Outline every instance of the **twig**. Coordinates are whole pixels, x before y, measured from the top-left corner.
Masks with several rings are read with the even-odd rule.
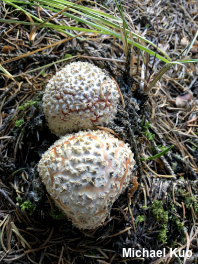
[[[34,58],[39,58],[44,59],[42,58],[49,59],[55,59],[59,58],[59,56],[52,54],[31,54],[33,55],[29,55],[28,58],[25,59]],[[14,58],[18,56],[22,56],[26,54],[25,53],[23,54],[24,53],[12,54],[8,54],[0,53],[0,57],[7,57]]]
[[[13,111],[12,110],[6,118],[4,118],[3,123],[0,127],[0,132],[4,130],[7,126],[10,120],[13,115]]]
[[[158,177],[170,178],[174,178],[174,176],[172,175],[162,175],[158,174],[154,171],[143,161],[143,163],[147,168],[147,169],[151,171],[154,175],[153,177],[155,177],[155,175]]]
[[[136,233],[136,229],[134,220],[132,212],[130,205],[130,203],[128,203],[129,212],[131,217],[133,227],[134,231],[134,233]]]
[[[0,97],[0,102],[2,102],[3,98],[13,89],[15,88],[16,83],[12,82],[14,83],[11,83],[10,85],[3,93]]]
[[[121,234],[129,230],[130,229],[132,228],[130,227],[127,228],[115,234],[107,236],[109,237],[113,237]]]
[[[139,178],[139,183],[140,185],[139,185],[137,190],[134,196],[135,200],[135,204],[136,203],[138,194],[139,194],[140,188],[142,180],[143,174],[142,170],[142,166],[139,154],[137,147],[136,140],[135,142],[135,137],[133,132],[128,121],[126,123],[123,119],[123,123],[125,123],[129,131],[131,137],[130,138],[133,144],[134,149],[135,153],[135,157],[138,168]]]
[[[19,208],[10,198],[2,189],[0,189],[0,193],[8,200],[13,207],[19,211],[21,211]]]
[[[185,207],[183,202],[181,202],[183,211],[183,216],[182,221],[184,221],[185,217]]]
[[[111,133],[121,140],[122,140],[112,129],[105,127],[98,126],[96,127],[102,130],[107,131]]]

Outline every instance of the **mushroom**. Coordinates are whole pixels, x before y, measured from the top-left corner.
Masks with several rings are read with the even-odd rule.
[[[82,131],[64,136],[55,142],[43,155],[38,166],[39,173],[48,192],[59,207],[67,216],[72,221],[74,225],[80,229],[94,229],[102,224],[109,215],[111,207],[120,194],[124,192],[132,177],[132,169],[134,168],[135,162],[133,158],[133,154],[127,144],[116,138],[108,132],[99,130],[93,131]]]
[[[58,72],[56,74],[48,83],[43,97],[43,109],[51,132],[58,136],[62,136],[69,133],[86,129],[93,129],[96,125],[106,126],[114,117],[117,111],[117,106],[120,96],[115,81],[108,76],[104,71],[90,63],[80,61],[69,64],[64,68]]]

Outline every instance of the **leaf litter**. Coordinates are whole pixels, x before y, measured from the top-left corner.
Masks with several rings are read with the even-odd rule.
[[[26,25],[1,22],[0,63],[4,70],[0,77],[0,139],[1,143],[0,158],[0,263],[7,263],[128,263],[134,258],[122,258],[122,248],[157,250],[166,248],[166,259],[142,257],[135,263],[196,263],[198,256],[198,244],[197,240],[198,224],[198,76],[197,64],[177,64],[170,67],[154,85],[150,86],[158,72],[162,71],[164,64],[157,58],[141,54],[140,50],[131,45],[126,53],[127,44],[124,36],[119,40],[104,34],[86,33],[86,42],[73,36],[65,41],[66,35],[52,28],[36,28]],[[37,171],[37,165],[42,155],[58,137],[51,134],[46,124],[42,108],[42,97],[45,86],[54,73],[73,60],[89,61],[107,71],[118,84],[122,97],[115,120],[108,128],[100,128],[110,131],[130,145],[135,154],[137,164],[132,183],[124,194],[114,203],[111,214],[102,227],[89,231],[81,231],[74,227],[56,207],[42,184]],[[123,14],[130,30],[151,41],[165,52],[173,61],[192,41],[197,29],[198,21],[196,1],[183,2],[159,1],[129,1],[122,1]],[[0,1],[0,18],[33,22],[32,18],[5,2]],[[114,1],[83,1],[80,5],[120,16]],[[27,5],[26,10],[46,22],[56,13],[40,7]],[[194,253],[188,259],[170,257],[170,248],[189,249]],[[54,24],[76,26],[76,21],[60,13],[52,19]],[[196,40],[192,46],[189,54],[183,53],[181,59],[196,59],[198,53]],[[156,209],[160,211],[164,218],[157,217]],[[74,30],[75,35],[80,33]]]

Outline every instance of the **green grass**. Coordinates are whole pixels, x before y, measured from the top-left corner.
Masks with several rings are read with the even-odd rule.
[[[164,147],[163,151],[162,151],[159,153],[153,156],[149,157],[146,159],[144,160],[151,160],[158,158],[166,154],[172,149],[174,145],[169,146],[171,147],[166,148]],[[141,160],[143,160],[145,159],[141,158]]]
[[[155,136],[156,135],[151,133],[147,130],[152,127],[150,122],[145,122],[147,123],[142,123],[142,134],[144,134],[147,138],[147,139],[151,141],[154,140]],[[161,146],[159,144],[158,148],[162,150],[161,152],[153,156],[146,158],[148,159],[140,158],[142,160],[153,160],[162,156],[166,154],[172,149],[174,145],[170,145],[172,146],[165,148],[167,147]],[[152,146],[150,147],[151,151],[154,151],[154,147]]]

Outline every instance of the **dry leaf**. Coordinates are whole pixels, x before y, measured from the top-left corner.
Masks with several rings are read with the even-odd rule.
[[[31,43],[33,43],[37,34],[35,29],[36,29],[38,28],[34,26],[30,28],[32,28],[32,29],[28,37]],[[26,15],[27,17],[31,23],[34,23],[34,21],[27,13]]]
[[[9,53],[7,52],[11,51],[15,50],[15,48],[11,46],[4,46],[1,51],[3,53]]]
[[[189,43],[188,39],[185,37],[184,37],[181,39],[181,43],[179,43],[183,46],[187,46]]]
[[[192,94],[188,93],[189,94],[186,94],[182,96],[178,96],[176,97],[176,101],[175,103],[177,107],[181,108],[185,108],[187,105],[189,100],[190,102],[192,99]]]
[[[137,180],[137,177],[134,176],[132,179],[132,187],[129,189],[128,193],[129,197],[133,197],[133,195],[138,188],[138,185],[140,185]]]
[[[158,158],[156,158],[155,161],[156,162],[159,169],[160,170],[162,171],[164,169],[164,165],[162,161]]]
[[[36,26],[30,33],[28,37],[31,42],[32,43],[33,43],[37,35],[36,30],[37,30]]]

